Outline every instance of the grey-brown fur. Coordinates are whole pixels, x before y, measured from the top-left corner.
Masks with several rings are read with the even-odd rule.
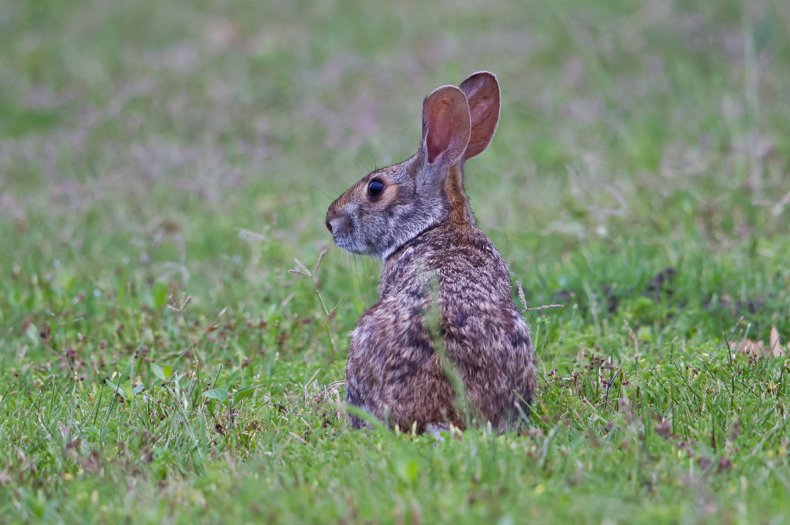
[[[365,312],[352,333],[346,374],[347,400],[385,422],[405,430],[442,427],[450,423],[463,429],[469,423],[490,424],[500,432],[512,427],[521,414],[526,414],[536,388],[535,354],[527,325],[513,304],[508,267],[489,239],[476,227],[463,188],[463,166],[466,160],[482,151],[493,136],[499,112],[499,89],[494,76],[484,72],[473,75],[458,87],[446,86],[436,89],[423,103],[423,138],[418,153],[402,163],[370,173],[336,200],[327,212],[327,225],[338,245],[350,251],[380,256],[384,260],[379,302]],[[363,426],[361,419],[351,416],[353,426]],[[373,195],[378,187],[384,187],[380,194]]]

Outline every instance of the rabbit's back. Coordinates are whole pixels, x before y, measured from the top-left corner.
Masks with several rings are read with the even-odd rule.
[[[503,431],[527,408],[535,389],[535,358],[527,324],[514,307],[510,292],[510,277],[506,264],[486,236],[474,227],[457,228],[448,223],[424,232],[392,255],[386,262],[380,285],[381,300],[364,315],[353,334],[348,365],[349,402],[404,428],[416,422],[419,430],[424,424],[448,422],[464,427],[458,411],[459,394],[448,381],[448,375],[456,374],[463,382],[463,393],[473,413]],[[441,352],[445,352],[451,367],[441,361]]]

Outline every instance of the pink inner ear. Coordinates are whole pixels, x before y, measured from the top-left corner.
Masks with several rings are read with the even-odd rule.
[[[480,153],[485,149],[492,139],[498,123],[500,104],[500,96],[499,87],[496,79],[491,73],[481,72],[471,76],[462,83],[460,87],[467,97],[470,109],[472,127],[470,141],[463,158],[468,159]]]
[[[436,90],[425,100],[423,110],[423,133],[427,151],[428,163],[434,163],[443,154],[442,163],[449,165],[460,160],[469,140],[470,126],[469,110],[465,95],[458,88],[451,86],[445,86]]]
[[[451,140],[452,132],[448,116],[450,103],[446,98],[434,105],[431,115],[429,116],[427,142],[428,162],[433,163],[440,154],[448,149]]]

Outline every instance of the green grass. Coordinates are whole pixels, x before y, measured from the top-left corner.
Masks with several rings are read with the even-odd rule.
[[[768,344],[771,327],[790,341],[790,11],[788,2],[549,2],[251,2],[0,1],[0,522],[169,523],[219,522],[346,523],[787,523],[790,515],[790,359],[750,357],[728,347],[746,338]],[[490,149],[467,166],[467,188],[480,225],[498,246],[525,293],[539,358],[540,388],[526,431],[497,437],[483,428],[445,439],[348,429],[342,399],[347,336],[365,307],[375,302],[379,263],[334,249],[322,222],[329,202],[364,173],[413,153],[419,140],[421,99],[438,85],[456,81],[481,68],[497,72],[504,92],[501,124]],[[299,259],[313,276],[289,273]]]

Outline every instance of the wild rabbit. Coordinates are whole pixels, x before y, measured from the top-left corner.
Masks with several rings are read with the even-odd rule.
[[[527,325],[513,304],[509,268],[488,238],[477,228],[463,188],[464,162],[482,152],[492,139],[499,119],[500,91],[495,75],[479,71],[457,86],[445,85],[433,91],[423,102],[422,138],[418,152],[404,162],[371,172],[334,201],[327,211],[326,225],[338,246],[353,253],[375,255],[385,262],[379,286],[380,301],[365,312],[352,333],[346,373],[347,402],[402,430],[428,430],[490,423],[499,432],[513,427],[522,414],[527,414],[536,386],[535,352]],[[352,426],[363,427],[366,422],[352,414]]]

